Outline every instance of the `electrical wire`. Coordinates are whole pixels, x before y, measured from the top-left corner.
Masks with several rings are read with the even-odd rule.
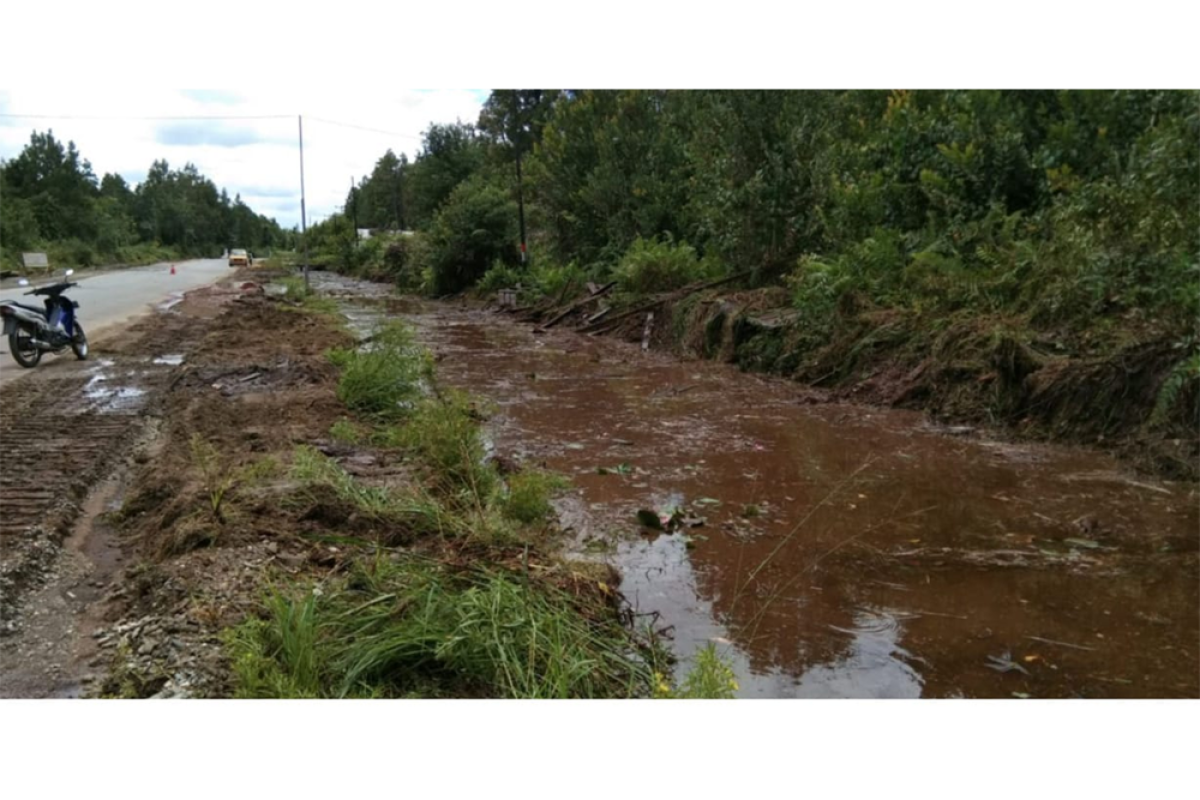
[[[354,124],[339,122],[318,117],[307,117],[307,119],[334,126],[353,129],[420,141],[420,137],[392,131],[388,131],[364,126]]]
[[[76,120],[91,121],[207,121],[293,119],[296,115],[200,115],[126,116],[78,115],[50,114],[18,114],[0,113],[0,118],[16,119]],[[309,120],[333,126],[417,141],[421,141],[421,137],[412,135],[317,117],[305,117]]]
[[[195,115],[173,116],[102,116],[87,114],[0,114],[0,119],[11,120],[61,120],[83,122],[183,122],[212,121],[219,122],[239,120],[294,120],[295,116],[291,114],[262,114],[241,116],[231,115]]]

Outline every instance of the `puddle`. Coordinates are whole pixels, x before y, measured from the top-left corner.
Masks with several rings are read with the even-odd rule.
[[[113,386],[105,385],[106,377],[98,374],[90,379],[83,392],[85,399],[96,403],[95,410],[99,412],[126,411],[133,411],[139,409],[144,405],[147,393],[145,389],[129,386]]]

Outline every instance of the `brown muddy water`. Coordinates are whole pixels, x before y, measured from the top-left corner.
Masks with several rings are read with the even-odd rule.
[[[621,589],[636,609],[668,627],[683,670],[697,649],[712,641],[734,664],[743,697],[1195,697],[1200,693],[1199,488],[1134,476],[1109,457],[1089,450],[1003,443],[978,434],[958,438],[932,426],[918,413],[821,402],[796,383],[738,372],[729,366],[641,352],[636,346],[555,329],[540,335],[500,314],[414,300],[392,315],[408,320],[438,358],[439,380],[489,400],[496,409],[488,424],[497,452],[570,475],[577,490],[559,503],[583,553],[613,562],[624,575]],[[638,525],[639,508],[668,513],[683,508],[686,523],[673,532],[655,532]],[[380,311],[347,306],[356,327],[368,328]],[[345,292],[359,285],[326,276],[324,286]]]

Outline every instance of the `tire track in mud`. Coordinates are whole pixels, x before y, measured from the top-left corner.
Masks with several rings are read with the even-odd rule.
[[[127,332],[130,341],[111,350],[95,347],[92,361],[61,361],[0,387],[0,635],[13,632],[23,596],[53,565],[64,540],[78,516],[91,489],[115,468],[157,410],[173,373],[182,359],[153,357],[164,352],[185,355],[198,344],[206,327],[202,319],[185,319],[176,311],[165,311],[135,325]]]

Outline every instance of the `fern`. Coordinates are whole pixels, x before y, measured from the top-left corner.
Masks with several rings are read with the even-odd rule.
[[[1165,421],[1170,412],[1174,407],[1182,392],[1189,382],[1200,379],[1200,350],[1177,364],[1164,382],[1157,396],[1155,407],[1150,418],[1151,424],[1157,425]]]

